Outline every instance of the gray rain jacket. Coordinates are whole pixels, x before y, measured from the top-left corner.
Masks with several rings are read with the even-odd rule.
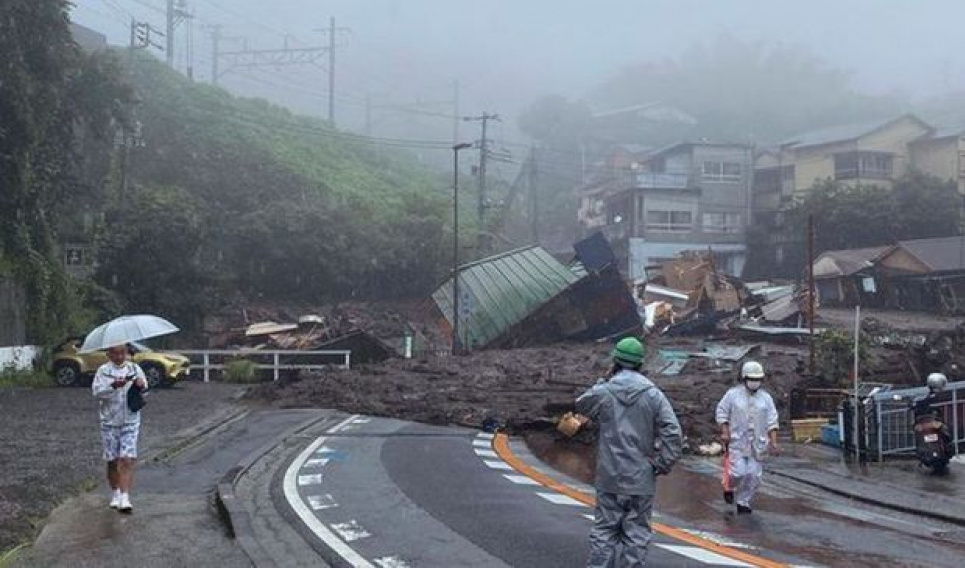
[[[599,426],[598,454],[596,484],[597,491],[626,495],[655,495],[655,475],[668,473],[681,456],[682,446],[681,428],[670,404],[663,392],[644,376],[636,372],[623,369],[609,380],[600,382],[577,399],[576,404],[577,412],[594,420]]]

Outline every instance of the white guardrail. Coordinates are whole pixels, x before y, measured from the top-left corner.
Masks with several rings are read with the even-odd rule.
[[[351,350],[315,350],[311,351],[293,350],[261,350],[241,349],[239,350],[177,350],[177,353],[187,356],[191,361],[192,376],[197,368],[203,372],[203,382],[210,382],[211,371],[223,371],[226,366],[225,362],[234,359],[245,359],[253,362],[258,369],[273,370],[273,381],[279,381],[281,370],[319,370],[335,366],[349,370],[351,363]],[[304,360],[314,360],[309,364]],[[267,358],[271,362],[262,362]],[[339,361],[333,364],[332,359]],[[298,362],[291,361],[298,358]]]

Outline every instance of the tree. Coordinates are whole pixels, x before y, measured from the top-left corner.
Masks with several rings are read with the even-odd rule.
[[[68,2],[61,0],[7,0],[0,5],[0,52],[4,55],[0,68],[0,188],[0,257],[25,287],[28,297],[28,334],[31,341],[46,342],[84,325],[79,319],[81,295],[65,273],[59,259],[56,226],[59,216],[66,206],[65,198],[82,185],[76,142],[79,131],[109,137],[111,123],[118,118],[127,91],[108,65],[82,55],[70,36],[67,17]]]
[[[874,97],[857,93],[851,86],[848,74],[830,67],[805,49],[797,47],[748,42],[724,35],[711,42],[693,47],[676,60],[640,63],[628,67],[596,88],[589,98],[601,107],[610,108],[653,102],[675,106],[698,119],[690,135],[697,137],[731,141],[752,141],[762,144],[772,143],[801,131],[828,125],[856,122],[894,113],[907,105],[898,97]],[[660,131],[650,133],[650,143],[663,144],[677,141],[665,139]]]
[[[816,256],[824,251],[889,245],[901,240],[937,237],[959,234],[963,201],[954,183],[915,171],[911,171],[895,181],[892,188],[868,184],[848,185],[828,180],[816,183],[807,197],[796,202],[785,212],[783,224],[779,227],[756,226],[751,229],[748,236],[749,260],[748,272],[755,277],[800,277],[807,266],[805,237],[809,215],[813,216],[815,237],[814,247]],[[783,242],[784,261],[778,265],[774,263],[774,230]]]

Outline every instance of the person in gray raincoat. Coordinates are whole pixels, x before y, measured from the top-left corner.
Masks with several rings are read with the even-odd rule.
[[[680,425],[668,400],[662,391],[640,373],[645,349],[637,338],[625,338],[618,343],[613,351],[614,366],[610,380],[602,380],[576,400],[577,413],[598,423],[599,429],[596,481],[597,499],[594,525],[590,537],[589,568],[630,567],[644,566],[652,533],[650,523],[657,476],[669,473],[681,455],[682,437]],[[621,555],[617,559],[618,544]]]

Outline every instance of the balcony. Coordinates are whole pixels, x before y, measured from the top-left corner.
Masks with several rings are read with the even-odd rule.
[[[632,172],[630,178],[634,188],[655,189],[685,189],[690,187],[690,176],[686,173],[682,173]]]

